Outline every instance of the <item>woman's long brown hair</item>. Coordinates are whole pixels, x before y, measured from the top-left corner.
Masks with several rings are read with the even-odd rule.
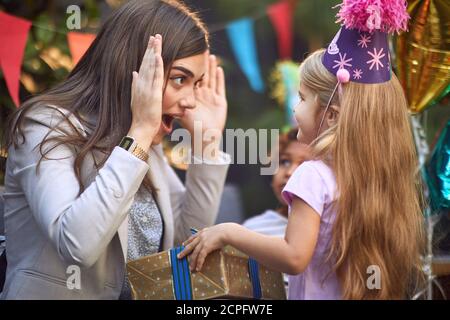
[[[112,14],[102,27],[93,43],[65,81],[44,93],[30,99],[11,115],[10,124],[5,133],[5,145],[7,150],[12,144],[17,147],[21,138],[26,139],[23,133],[24,116],[38,106],[55,105],[68,111],[67,115],[62,114],[63,121],[55,125],[40,145],[42,161],[50,151],[62,144],[74,146],[78,150],[74,164],[74,170],[80,185],[80,195],[85,188],[80,177],[81,163],[92,150],[99,150],[108,155],[130,129],[132,116],[130,107],[131,95],[132,71],[138,71],[151,35],[162,34],[163,46],[162,54],[166,76],[175,60],[203,53],[209,49],[208,32],[196,14],[191,11],[179,1],[171,0],[133,0],[123,5]],[[97,119],[92,133],[86,137],[79,133],[68,119],[73,114],[82,124],[89,125],[85,120],[90,118]],[[49,138],[49,134],[57,128],[64,134]],[[43,151],[43,145],[53,141],[51,148]],[[102,166],[107,156],[97,166]],[[67,125],[74,129],[67,131]],[[146,177],[146,184],[150,184]]]
[[[331,167],[336,177],[337,187],[337,197],[335,203],[337,213],[332,232],[329,260],[333,266],[341,285],[343,299],[403,299],[411,296],[416,286],[423,280],[420,256],[424,251],[424,232],[418,172],[418,163],[408,115],[407,103],[401,86],[393,73],[391,81],[379,84],[362,84],[350,82],[344,85],[341,93],[334,98],[333,103],[339,107],[339,116],[337,124],[326,131],[314,142],[314,151],[317,158],[325,160]],[[322,63],[323,50],[314,53],[305,60],[300,68],[301,82],[317,94],[317,102],[323,109],[326,105],[337,82],[336,78],[328,72]],[[371,289],[367,285],[369,266],[377,266],[381,273],[381,288]]]

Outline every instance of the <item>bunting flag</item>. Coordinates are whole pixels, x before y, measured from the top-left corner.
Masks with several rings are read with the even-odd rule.
[[[0,65],[3,72],[6,84],[10,95],[17,108],[20,104],[19,95],[19,91],[21,67],[28,33],[31,26],[31,22],[20,18],[9,15],[3,12],[0,12]]]
[[[281,60],[288,59],[292,57],[293,40],[292,23],[292,4],[288,1],[280,1],[280,2],[270,6],[267,9],[267,14],[276,31],[278,40],[278,44],[279,56]]]
[[[264,15],[268,16],[276,32],[280,59],[289,59],[292,55],[293,43],[292,20],[292,12],[297,0],[283,0],[266,8],[261,16],[250,18],[245,18],[226,24],[226,29],[231,45],[232,50],[252,89],[258,92],[263,92],[265,87],[260,68],[254,32],[254,21]],[[27,38],[30,27],[34,24],[30,21],[1,12],[0,13],[0,66],[4,75],[8,90],[16,106],[20,106],[19,95],[19,90],[21,67]],[[76,32],[67,32],[67,39],[73,62],[73,66],[77,64],[95,39],[96,35],[92,34]],[[53,31],[66,34],[66,31]]]
[[[226,28],[228,37],[233,51],[236,57],[237,61],[247,78],[253,90],[259,92],[264,92],[264,83],[262,79],[258,58],[256,47],[256,43],[254,35],[254,21],[248,17],[243,19],[237,20],[229,24]]]
[[[76,65],[90,46],[94,40],[96,36],[95,34],[82,33],[76,32],[68,32],[67,37],[69,47],[72,57],[74,66]]]

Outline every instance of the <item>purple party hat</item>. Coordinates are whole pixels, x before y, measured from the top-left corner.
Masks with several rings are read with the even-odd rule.
[[[406,29],[409,16],[406,9],[407,5],[406,0],[345,0],[339,6],[338,21],[342,26],[328,47],[322,61],[325,67],[341,81],[339,76],[345,72],[349,81],[370,84],[386,82],[391,79],[391,63],[388,42],[388,34]]]

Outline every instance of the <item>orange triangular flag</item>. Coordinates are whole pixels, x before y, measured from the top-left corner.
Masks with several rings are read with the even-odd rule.
[[[90,46],[94,40],[96,36],[95,34],[82,33],[74,32],[69,32],[67,35],[68,43],[74,64],[76,65]]]

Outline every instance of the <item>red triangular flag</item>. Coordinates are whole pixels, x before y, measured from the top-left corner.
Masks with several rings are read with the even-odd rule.
[[[94,40],[96,36],[95,34],[82,33],[74,32],[68,32],[67,36],[69,48],[73,59],[74,65],[76,65],[90,46]]]
[[[31,26],[31,22],[24,19],[12,16],[0,11],[0,65],[2,69],[9,93],[13,101],[17,107],[20,105],[19,96],[19,85],[22,61],[24,53],[28,33]]]
[[[267,8],[267,13],[277,33],[278,41],[279,55],[281,59],[287,59],[292,57],[293,38],[292,25],[292,7],[290,1],[281,1],[277,3],[272,5]]]

